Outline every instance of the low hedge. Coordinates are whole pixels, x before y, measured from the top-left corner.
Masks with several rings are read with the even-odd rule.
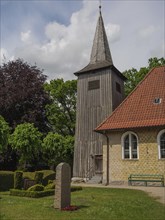
[[[23,187],[23,172],[21,171],[15,171],[14,176],[14,189],[22,189]]]
[[[10,171],[0,171],[0,191],[7,191],[11,188],[13,188],[14,184],[14,172]]]
[[[7,191],[13,188],[14,188],[14,172],[10,171],[0,171],[0,191]],[[44,173],[43,180],[43,185],[45,186],[47,185],[49,180],[55,180],[55,172],[51,170],[41,170],[43,171],[39,171]],[[26,178],[33,180],[35,177],[35,172],[23,172],[23,176],[24,180]]]
[[[43,188],[46,190],[51,189],[55,189],[55,183],[50,183]]]
[[[43,180],[44,173],[40,171],[36,171],[35,174],[35,178],[34,179],[36,182],[36,184],[42,184]]]
[[[27,191],[44,191],[44,186],[40,184],[36,184],[27,189]]]
[[[10,189],[10,195],[13,196],[28,197],[34,198],[38,198],[48,196],[54,195],[55,194],[55,190],[51,190],[39,191],[28,191],[24,190]]]

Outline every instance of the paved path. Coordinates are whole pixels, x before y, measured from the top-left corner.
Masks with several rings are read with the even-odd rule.
[[[110,185],[106,186],[101,184],[96,184],[80,183],[74,184],[76,183],[72,184],[73,185],[85,187],[92,187],[109,188],[124,188],[128,189],[141,190],[146,192],[151,196],[153,197],[158,201],[164,204],[165,206],[165,187],[155,187],[147,186],[149,187],[139,186],[129,186],[124,184],[122,185]]]

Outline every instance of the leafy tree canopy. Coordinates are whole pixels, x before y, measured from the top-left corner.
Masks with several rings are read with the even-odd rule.
[[[46,76],[42,74],[42,71],[35,66],[32,66],[20,59],[2,64],[0,67],[0,114],[2,115],[12,128],[15,128],[18,124],[26,122],[34,123],[42,132],[46,129],[46,120],[45,105],[49,103],[49,99],[48,96],[44,90],[44,84],[46,80]]]
[[[137,85],[145,76],[152,68],[159,66],[165,65],[165,59],[163,58],[157,59],[159,58],[153,57],[155,58],[150,58],[148,61],[148,65],[147,67],[143,67],[138,71],[134,68],[127,70],[124,72],[123,71],[124,76],[128,79],[125,84],[125,95],[127,96]]]
[[[5,150],[6,150],[8,144],[8,140],[10,132],[10,129],[8,124],[0,114],[0,153],[1,153]]]
[[[71,136],[67,136],[65,137],[59,134],[55,133],[49,132],[47,136],[44,138],[42,146],[45,157],[46,158],[49,165],[52,165],[56,166],[61,162],[68,162],[71,166],[72,164],[73,159],[74,143],[74,138]]]
[[[13,149],[17,150],[20,155],[20,161],[23,163],[30,162],[28,163],[33,163],[34,160],[38,158],[42,142],[41,137],[42,139],[42,134],[39,132],[37,128],[35,128],[33,124],[28,123],[24,123],[24,124],[17,125],[12,135],[10,136],[9,141]]]
[[[46,109],[48,120],[50,124],[51,130],[55,133],[56,133],[60,134],[64,136],[69,135],[74,136],[75,132],[76,111],[76,107],[77,87],[77,82],[76,80],[66,81],[65,83],[63,79],[54,79],[56,80],[51,80],[50,83],[46,83],[45,86],[45,90],[49,93],[51,100],[51,104],[46,105]]]

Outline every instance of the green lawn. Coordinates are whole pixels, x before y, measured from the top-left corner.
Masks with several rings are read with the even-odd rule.
[[[77,191],[72,193],[72,201],[71,205],[75,205],[80,208],[76,211],[71,212],[55,210],[53,207],[54,197],[52,196],[36,199],[10,196],[8,192],[0,192],[0,219],[3,220],[71,220],[69,219],[78,220],[90,220],[95,219],[99,220],[103,219],[108,220],[131,220],[129,219],[138,220],[165,220],[165,207],[160,203],[156,201],[152,198],[148,196],[145,192],[134,190],[123,189],[91,188],[83,188],[83,191]]]

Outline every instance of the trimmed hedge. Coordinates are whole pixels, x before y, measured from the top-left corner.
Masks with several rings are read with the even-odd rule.
[[[13,188],[14,184],[14,172],[10,171],[0,171],[0,191],[7,191],[11,188]]]
[[[21,171],[15,171],[14,176],[14,189],[22,189],[23,187],[23,172]]]
[[[54,190],[38,191],[30,191],[14,189],[10,189],[10,195],[13,196],[28,197],[34,198],[38,198],[48,196],[54,195],[55,191]]]
[[[35,184],[37,185],[34,185],[27,189],[27,191],[44,191],[44,186],[40,184]]]
[[[55,183],[50,183],[43,188],[46,190],[51,189],[55,189]]]
[[[44,173],[40,171],[41,172],[37,171],[35,173],[35,178],[34,179],[36,182],[36,184],[42,184],[43,180]]]
[[[10,171],[0,171],[0,191],[7,191],[13,188],[14,188],[14,172]],[[51,170],[41,170],[43,171],[39,171],[44,173],[43,179],[43,183],[41,183],[45,186],[47,185],[49,180],[55,180],[55,172]],[[35,172],[23,172],[23,178],[27,178],[33,180],[34,180],[35,174]]]

